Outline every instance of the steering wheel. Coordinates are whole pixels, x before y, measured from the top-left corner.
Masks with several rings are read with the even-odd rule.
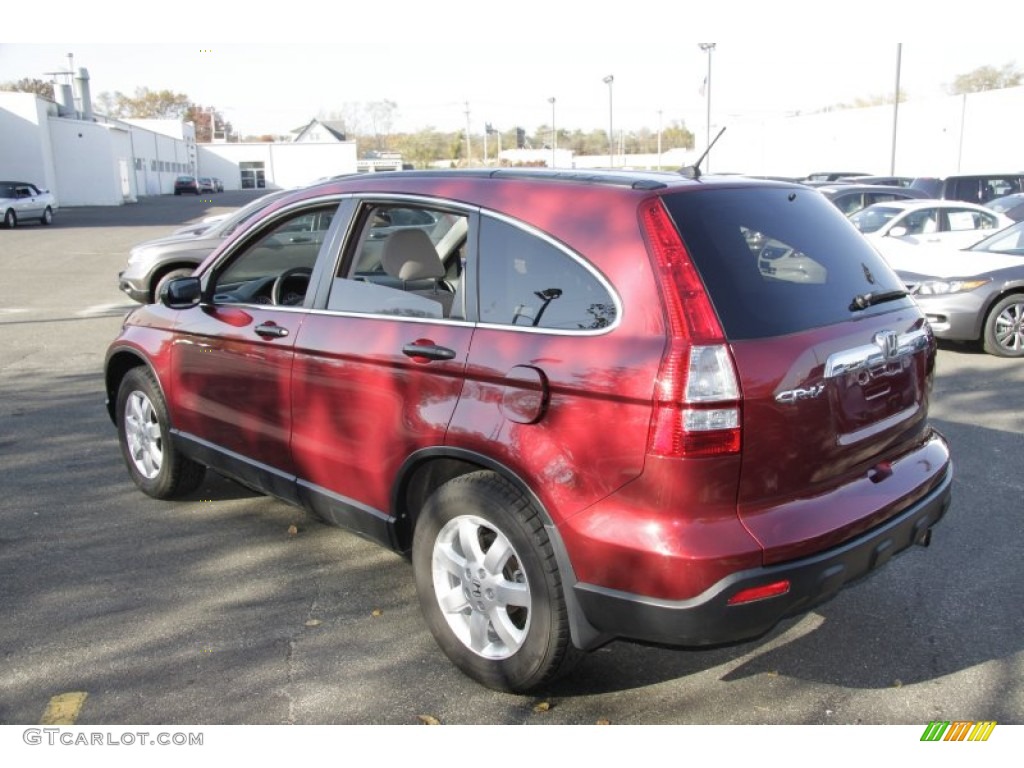
[[[284,271],[274,280],[271,291],[271,300],[274,305],[294,306],[301,304],[305,296],[305,292],[312,274],[312,269],[305,267],[294,267]],[[304,285],[301,293],[294,289],[286,292],[287,282],[300,279],[304,278]]]

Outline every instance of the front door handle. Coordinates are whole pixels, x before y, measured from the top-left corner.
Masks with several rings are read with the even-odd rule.
[[[403,354],[415,360],[424,362],[432,360],[440,361],[443,360],[453,360],[456,356],[456,352],[449,348],[437,345],[432,342],[425,340],[418,340],[420,341],[405,345],[402,350]]]
[[[268,322],[256,327],[255,332],[260,336],[264,338],[282,338],[288,336],[289,332],[288,329],[277,325],[271,322]]]

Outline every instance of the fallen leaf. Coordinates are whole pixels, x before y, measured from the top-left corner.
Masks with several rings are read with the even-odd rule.
[[[314,627],[319,626],[322,622],[318,619],[310,619],[305,622],[305,626],[310,627]]]
[[[601,718],[596,721],[595,725],[610,725],[610,721],[606,718]]]
[[[293,525],[289,526],[288,530],[288,534],[292,536],[297,535],[298,531],[298,530],[297,526],[293,524]]]
[[[898,679],[895,679],[893,683],[893,687],[898,688],[902,687],[902,681]]]
[[[440,721],[436,718],[430,715],[422,715],[422,714],[417,716],[421,723],[427,725],[441,725]]]
[[[377,617],[383,615],[383,610],[379,609],[374,609],[372,612],[372,616]]]
[[[541,713],[546,712],[550,710],[551,706],[549,702],[540,702],[532,708],[535,713]]]

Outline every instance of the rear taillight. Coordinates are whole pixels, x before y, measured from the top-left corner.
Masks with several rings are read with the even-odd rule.
[[[656,267],[662,295],[665,301],[671,340],[661,362],[656,384],[654,410],[649,449],[652,454],[671,457],[697,457],[738,453],[741,446],[740,390],[734,364],[719,321],[698,273],[675,227],[659,199],[646,201],[641,209],[641,224]]]

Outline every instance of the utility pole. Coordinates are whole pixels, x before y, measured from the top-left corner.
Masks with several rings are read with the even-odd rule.
[[[895,175],[897,133],[898,111],[900,96],[901,51],[903,44],[897,43],[896,69],[895,90],[894,101],[892,141],[890,171],[890,175]]]

